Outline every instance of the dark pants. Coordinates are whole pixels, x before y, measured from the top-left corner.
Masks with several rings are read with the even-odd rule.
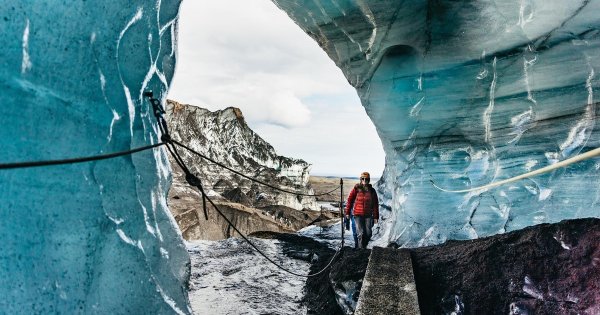
[[[354,220],[355,222],[358,241],[358,248],[366,248],[371,238],[372,234],[373,218],[370,216],[354,216]]]

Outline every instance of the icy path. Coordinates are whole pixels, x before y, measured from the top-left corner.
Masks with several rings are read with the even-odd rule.
[[[192,268],[191,287],[189,293],[193,311],[198,314],[306,314],[306,307],[302,302],[305,295],[304,289],[306,279],[291,275],[277,268],[257,253],[242,239],[233,238],[219,241],[197,241],[185,243],[191,256]],[[271,258],[296,273],[308,274],[310,266],[308,262],[316,256],[310,256],[314,249],[309,242],[301,241],[294,244],[274,239],[250,238],[254,243]],[[310,226],[298,232],[298,235],[309,237],[335,250],[340,244],[340,223],[326,227]],[[346,230],[346,246],[353,246],[352,233]]]
[[[306,314],[306,309],[301,303],[305,279],[287,274],[276,267],[257,254],[247,243],[240,239],[229,239],[220,241],[197,241],[187,244],[192,263],[191,289],[189,293],[193,311],[198,315],[206,314]],[[308,273],[309,264],[304,261],[290,258],[283,253],[283,247],[281,242],[277,240],[252,238],[256,245],[268,255],[288,268],[299,273]]]

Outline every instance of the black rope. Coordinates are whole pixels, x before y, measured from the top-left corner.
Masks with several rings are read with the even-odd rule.
[[[249,177],[213,160],[170,138],[166,121],[163,116],[165,112],[159,101],[153,97],[152,91],[144,92],[144,96],[148,97],[153,107],[154,114],[158,122],[161,133],[161,138],[162,142],[125,151],[86,157],[55,160],[36,161],[32,162],[0,163],[0,169],[11,169],[80,163],[108,159],[132,154],[165,145],[172,156],[185,173],[187,182],[191,185],[198,188],[202,195],[204,212],[206,220],[208,220],[208,214],[206,204],[206,199],[238,234],[256,250],[261,255],[270,262],[279,268],[293,275],[304,277],[313,277],[319,275],[329,268],[343,247],[343,243],[336,251],[326,267],[318,272],[312,274],[304,275],[296,273],[278,264],[261,251],[260,249],[238,230],[236,226],[227,218],[210,198],[206,194],[200,179],[190,172],[189,168],[185,164],[178,152],[174,144],[176,144],[208,160],[241,176],[277,190],[298,195],[307,196],[319,196],[327,194],[339,189],[339,187],[327,193],[316,195],[302,194],[282,189]]]
[[[185,174],[187,183],[197,188],[202,195],[203,208],[206,220],[208,220],[208,216],[206,202],[207,200],[213,207],[225,220],[229,225],[236,232],[250,245],[262,256],[277,267],[293,275],[303,277],[313,277],[319,275],[329,268],[339,253],[343,245],[343,239],[340,247],[336,251],[327,265],[321,270],[315,273],[306,275],[296,273],[280,265],[270,258],[264,253],[252,242],[244,235],[241,232],[218,207],[206,194],[200,179],[195,174],[191,173],[185,164],[180,165]],[[178,161],[182,159],[176,149],[169,146],[167,146],[174,159]]]
[[[339,187],[327,192],[319,194],[306,194],[288,190],[275,186],[269,184],[252,177],[246,175],[229,167],[206,156],[179,142],[171,138],[168,129],[167,123],[163,115],[166,113],[159,100],[153,97],[153,91],[147,91],[142,94],[149,99],[152,106],[154,115],[158,122],[159,128],[162,134],[160,139],[164,142],[171,144],[175,144],[186,149],[202,158],[245,178],[276,190],[300,196],[315,197],[326,195],[339,189]],[[183,160],[179,154],[174,155],[170,148],[171,153],[176,160],[177,164],[183,169],[186,174],[189,173],[189,168],[182,166],[184,164]],[[176,150],[174,146],[172,150]]]
[[[38,161],[30,162],[6,163],[0,164],[0,169],[9,169],[24,168],[45,166],[58,165],[80,163],[99,160],[108,159],[121,156],[128,155],[139,152],[158,147],[166,144],[164,141],[159,143],[145,146],[126,151],[117,152],[108,154],[99,155],[86,157],[55,160]]]
[[[230,171],[245,178],[263,185],[274,189],[279,191],[296,195],[301,196],[316,197],[326,195],[338,190],[340,188],[339,186],[332,190],[324,193],[318,194],[306,194],[292,191],[280,188],[244,174],[229,167],[202,154],[187,146],[173,139],[170,139],[171,142],[201,157],[202,158]]]
[[[332,264],[341,251],[342,246],[338,247],[338,248],[332,257],[329,262],[324,268],[319,271],[312,274],[307,274],[307,275],[296,273],[282,266],[270,258],[263,252],[251,241],[247,237],[241,233],[238,229],[227,217],[207,195],[206,198],[213,207],[226,221],[234,230],[236,232],[250,245],[262,256],[275,266],[284,271],[296,276],[309,278],[310,277],[314,277],[319,275],[328,269]],[[196,188],[201,189],[201,186]]]
[[[199,178],[192,174],[183,161],[181,157],[177,151],[176,147],[169,143],[165,146],[175,161],[183,171],[185,174],[185,178],[188,183],[193,186],[203,187]],[[208,213],[206,205],[205,196],[205,192],[201,187],[200,191],[203,201],[203,207],[205,220],[209,221],[208,220]],[[195,212],[198,221],[200,221],[199,215]]]
[[[225,220],[229,225],[236,232],[263,257],[280,269],[296,276],[303,277],[311,277],[318,276],[329,268],[343,247],[343,238],[342,244],[336,251],[327,265],[322,269],[316,273],[305,275],[294,272],[282,266],[270,258],[264,253],[252,242],[243,234],[239,230],[208,196],[205,193],[201,180],[189,170],[176,148],[173,144],[178,145],[210,161],[235,173],[246,178],[277,190],[298,195],[309,196],[321,196],[319,195],[307,195],[285,190],[271,185],[245,175],[209,158],[182,144],[172,139],[168,133],[166,122],[163,116],[165,112],[158,100],[154,98],[151,91],[146,91],[143,95],[149,98],[153,106],[155,115],[162,133],[161,139],[167,143],[166,147],[176,162],[181,168],[185,174],[186,180],[190,185],[199,189],[202,196],[204,212],[206,220],[208,220],[208,216],[206,204],[207,200],[213,207]],[[333,192],[341,187],[341,186],[329,192]]]
[[[166,147],[169,152],[175,161],[178,165],[184,172],[185,173],[189,172],[189,171],[185,165],[183,160],[181,159],[179,155],[174,153],[174,146],[173,149],[170,145],[166,145]]]

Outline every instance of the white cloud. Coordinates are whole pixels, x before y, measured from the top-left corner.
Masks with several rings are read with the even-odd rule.
[[[186,1],[182,3],[179,32],[179,57],[176,75],[170,95],[184,102],[194,100],[196,105],[213,109],[234,106],[242,108],[249,120],[258,123],[267,122],[288,127],[293,127],[309,123],[310,111],[302,99],[313,94],[337,92],[347,84],[340,71],[325,55],[322,50],[270,1],[244,0],[222,1]],[[277,104],[282,104],[290,108],[278,108]],[[315,75],[319,75],[319,80],[314,79]]]
[[[374,173],[383,169],[383,153],[380,142],[353,89],[349,85],[341,72],[314,41],[310,38],[269,0],[183,0],[180,15],[177,69],[169,97],[178,101],[203,107],[213,110],[234,106],[241,109],[250,126],[275,147],[278,153],[313,162],[313,173],[353,175],[356,171],[350,169],[365,161],[373,165]],[[366,157],[359,154],[348,154],[347,148],[354,140],[373,146],[363,152],[373,152],[373,157]]]
[[[274,124],[286,127],[296,127],[306,125],[310,120],[310,111],[302,102],[289,91],[283,91],[281,92],[277,92],[272,95],[268,104],[268,120]]]

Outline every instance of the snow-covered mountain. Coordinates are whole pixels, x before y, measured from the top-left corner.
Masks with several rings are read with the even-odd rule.
[[[274,148],[248,127],[240,109],[231,107],[213,112],[205,109],[168,100],[167,105],[167,118],[172,137],[197,151],[246,175],[278,187],[307,194],[314,194],[309,184],[310,164],[302,160],[277,155]],[[266,186],[257,184],[186,151],[181,151],[188,166],[200,177],[207,190],[212,190],[229,200],[249,206],[258,207],[273,205],[280,205],[299,210],[307,208],[317,210],[318,206],[314,197],[304,197],[280,192]],[[176,180],[181,176],[175,173]]]

